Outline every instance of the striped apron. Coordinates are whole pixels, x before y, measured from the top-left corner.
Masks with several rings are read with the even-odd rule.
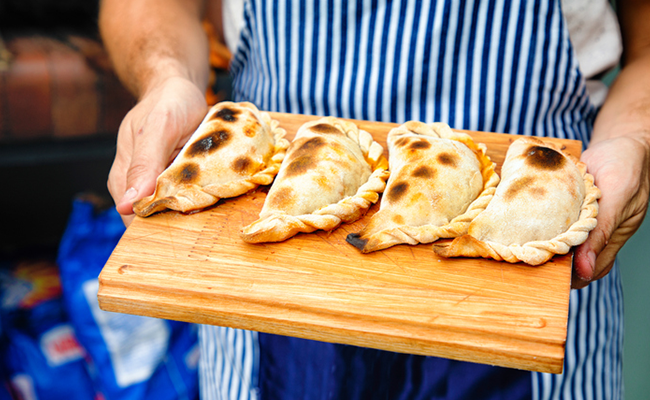
[[[409,120],[448,122],[451,128],[575,139],[587,144],[596,110],[591,106],[563,18],[559,0],[512,1],[506,0],[450,0],[428,1],[404,0],[247,0],[244,7],[245,23],[232,63],[233,97],[238,101],[250,101],[264,110],[402,123]],[[564,373],[560,375],[527,372],[428,357],[407,355],[208,326],[200,327],[201,356],[200,377],[202,399],[344,399],[348,398],[395,399],[616,399],[622,397],[623,310],[619,270],[616,264],[609,275],[584,289],[571,292]]]

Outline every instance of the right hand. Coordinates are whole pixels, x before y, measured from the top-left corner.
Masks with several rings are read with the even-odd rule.
[[[133,203],[138,200],[153,193],[157,178],[175,158],[207,113],[207,104],[202,90],[189,80],[177,77],[171,77],[152,86],[123,120],[118,133],[116,155],[109,174],[108,189],[126,226],[134,219]]]
[[[604,277],[609,273],[621,248],[642,224],[647,211],[650,188],[650,146],[643,138],[646,134],[641,131],[634,134],[623,135],[592,143],[582,155],[581,160],[586,163],[587,169],[594,177],[595,183],[602,193],[598,206],[597,226],[590,232],[586,242],[577,248],[574,257],[572,287],[578,289],[585,287],[591,282]]]

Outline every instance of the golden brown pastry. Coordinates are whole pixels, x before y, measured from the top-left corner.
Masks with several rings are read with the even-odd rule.
[[[491,199],[499,179],[494,169],[495,165],[485,154],[485,145],[474,143],[469,135],[452,131],[447,124],[440,123],[428,124],[412,121],[390,131],[388,137],[390,178],[380,204],[380,209],[361,232],[348,235],[347,241],[365,253],[383,249],[402,243],[412,244],[429,243],[441,238],[455,237],[466,233],[471,220],[482,211]]]
[[[434,243],[434,250],[438,255],[446,257],[482,257],[511,262],[522,261],[531,265],[538,265],[547,261],[555,254],[567,254],[571,247],[584,243],[591,230],[595,227],[598,208],[597,200],[600,196],[600,191],[594,185],[593,177],[587,173],[585,164],[558,149],[552,144],[530,137],[523,137],[512,143],[508,150],[502,169],[502,179],[490,204],[470,225],[468,234],[455,239],[450,243]]]
[[[171,165],[157,178],[155,193],[134,203],[134,211],[137,215],[145,217],[162,210],[169,209],[185,212],[199,210],[214,204],[220,199],[241,195],[261,185],[270,184],[278,171],[289,143],[284,137],[285,132],[266,112],[261,112],[251,103],[222,102],[213,106]]]
[[[302,125],[287,151],[287,155],[267,196],[258,220],[243,228],[240,235],[244,241],[251,243],[282,241],[300,232],[312,232],[318,229],[330,231],[343,223],[353,222],[362,216],[372,204],[378,200],[388,178],[387,161],[383,154],[383,147],[376,142],[368,132],[361,130],[353,123],[331,117],[327,117]]]

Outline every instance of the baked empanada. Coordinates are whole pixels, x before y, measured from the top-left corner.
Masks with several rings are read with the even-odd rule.
[[[390,176],[377,213],[373,215],[368,224],[361,232],[348,235],[347,241],[365,253],[387,248],[397,244],[406,244],[430,243],[440,238],[456,237],[467,232],[470,221],[484,209],[491,199],[499,179],[494,169],[495,165],[485,154],[485,145],[475,143],[469,135],[452,131],[448,125],[443,123],[428,124],[412,121],[390,131],[387,138],[388,143]]]
[[[383,154],[383,147],[375,141],[369,133],[360,129],[353,123],[331,117],[327,117],[301,125],[289,148],[277,176],[268,193],[258,220],[243,228],[240,235],[244,241],[251,243],[283,241],[300,232],[312,232],[319,229],[329,231],[344,223],[353,222],[362,216],[370,206],[379,199],[379,193],[383,192],[388,174],[388,163]]]
[[[509,148],[502,169],[502,179],[491,202],[481,214],[470,224],[468,234],[455,239],[449,243],[434,243],[434,250],[438,255],[446,257],[481,257],[512,262],[522,261],[531,265],[538,265],[547,261],[555,254],[566,254],[572,246],[582,244],[596,224],[600,191],[594,184],[593,177],[587,173],[585,164],[549,143],[530,137],[523,137],[513,142]]]
[[[239,196],[261,185],[266,185],[272,182],[279,169],[289,143],[283,136],[287,133],[267,113],[259,111],[252,103],[221,102],[211,108],[204,119],[172,163],[157,179],[155,193],[134,203],[133,207],[135,214],[145,217],[162,210],[169,209],[185,212],[199,210],[214,204],[220,199]]]

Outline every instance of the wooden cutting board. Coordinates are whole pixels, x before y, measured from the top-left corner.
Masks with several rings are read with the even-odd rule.
[[[224,200],[204,211],[187,215],[171,211],[144,218],[136,218],[126,231],[99,276],[99,303],[102,310],[205,324],[210,324],[415,354],[428,355],[543,372],[562,373],[569,301],[572,255],[558,256],[538,267],[479,259],[439,259],[428,245],[402,245],[364,255],[345,241],[346,235],[359,231],[379,206],[374,205],[363,219],[330,232],[300,234],[282,243],[251,245],[238,238],[240,229],[257,219],[268,191],[267,186],[237,198]],[[489,156],[500,166],[510,143],[517,136],[469,131],[476,141],[487,144]],[[315,116],[270,113],[287,131],[287,138],[292,139],[299,126]],[[360,127],[371,133],[384,147],[387,133],[396,124],[356,121]],[[581,142],[556,139],[574,156],[580,156]]]

